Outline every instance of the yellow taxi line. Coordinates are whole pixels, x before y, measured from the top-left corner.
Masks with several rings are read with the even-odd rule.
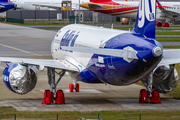
[[[2,44],[0,44],[2,46],[16,50],[27,53],[32,54],[38,56],[43,56],[38,54],[37,54],[26,51],[16,48]]]

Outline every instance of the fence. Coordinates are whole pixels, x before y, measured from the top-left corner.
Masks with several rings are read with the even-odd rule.
[[[22,19],[26,21],[30,21],[45,20],[58,20],[66,22],[67,20],[67,16],[68,14],[68,18],[71,23],[74,22],[75,22],[75,18],[79,18],[79,11],[73,10],[69,11],[53,10],[11,10],[6,12],[6,16],[7,18]],[[121,23],[120,19],[117,19],[117,17],[108,15],[106,14],[97,13],[92,11],[84,10],[82,11],[80,11],[80,21],[83,23],[88,24],[110,24],[114,23],[119,24]],[[77,24],[79,19],[76,19]],[[74,18],[74,19],[71,18],[75,17]]]
[[[176,114],[169,115],[165,116],[161,115],[157,115],[156,113],[152,114],[147,114],[141,115],[143,114],[138,114],[130,113],[125,115],[119,114],[119,117],[117,116],[114,117],[106,115],[107,116],[102,116],[99,114],[94,115],[91,113],[85,115],[81,114],[49,114],[35,114],[28,113],[24,114],[0,114],[0,119],[13,120],[45,120],[84,120],[88,119],[95,120],[131,120],[150,120],[170,120],[168,119],[178,120],[180,119],[180,115]]]
[[[8,22],[15,23],[24,24],[24,20],[22,19],[8,18],[0,18],[0,22]]]

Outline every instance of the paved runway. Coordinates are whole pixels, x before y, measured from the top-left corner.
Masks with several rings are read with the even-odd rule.
[[[139,91],[145,87],[143,87],[135,84],[127,86],[114,86],[102,84],[90,84],[79,82],[80,84],[80,92],[78,93],[69,93],[68,88],[70,83],[72,82],[69,76],[65,75],[62,79],[58,85],[57,89],[63,89],[65,96],[65,98],[66,104],[62,105],[56,105],[55,103],[50,105],[40,105],[43,100],[43,94],[44,90],[50,88],[50,87],[47,82],[46,71],[45,71],[38,72],[38,76],[39,75],[37,84],[34,90],[29,93],[25,95],[20,95],[13,93],[7,89],[3,82],[4,81],[0,81],[1,90],[0,93],[0,107],[7,106],[11,106],[18,110],[19,111],[35,111],[33,110],[40,111],[95,111],[110,110],[108,111],[115,110],[115,111],[122,110],[180,110],[180,108],[176,107],[180,105],[180,101],[173,100],[163,95],[161,95],[162,100],[162,104],[153,104],[149,103],[145,104],[139,104],[138,101],[139,95]]]
[[[70,83],[72,82],[70,77],[66,75],[64,76],[58,85],[57,89],[63,89],[65,94],[66,104],[64,105],[58,105],[54,104],[48,105],[41,105],[43,98],[43,91],[50,88],[48,84],[47,75],[46,76],[47,71],[38,71],[38,81],[36,86],[34,90],[29,93],[25,95],[20,95],[13,93],[7,89],[2,80],[0,82],[1,89],[0,92],[0,106],[11,106],[15,108],[20,111],[31,111],[35,110],[40,111],[65,111],[63,110],[70,111],[89,111],[112,110],[135,110],[133,109],[142,110],[151,110],[149,109],[158,110],[165,110],[163,109],[170,110],[179,110],[178,106],[180,105],[180,101],[176,101],[169,98],[161,94],[162,101],[162,105],[156,104],[138,104],[139,92],[143,87],[135,84],[127,86],[112,86],[101,84],[88,84],[80,82],[80,93],[69,93],[67,89],[68,89]],[[57,32],[36,29],[27,27],[17,26],[4,24],[0,23],[0,56],[9,56],[32,57],[50,56],[50,45],[52,40],[56,33]],[[2,74],[2,71],[0,71],[0,74]]]
[[[160,42],[162,46],[180,46],[180,42]]]
[[[51,56],[50,51],[50,49],[51,43],[56,33],[56,32],[38,29],[31,28],[27,27],[17,26],[0,23],[0,56]]]

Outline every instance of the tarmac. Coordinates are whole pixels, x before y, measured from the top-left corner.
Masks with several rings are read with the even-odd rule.
[[[70,94],[68,88],[70,83],[72,82],[70,77],[66,74],[62,79],[58,85],[56,89],[61,89],[64,91],[66,104],[62,105],[56,105],[55,103],[48,105],[42,105],[41,103],[43,100],[43,91],[50,88],[46,75],[47,71],[38,71],[38,80],[36,86],[32,91],[25,95],[21,95],[11,92],[4,84],[2,80],[0,82],[1,89],[0,92],[0,107],[9,106],[13,107],[19,111],[88,111],[115,110],[115,111],[126,110],[180,110],[179,105],[180,107],[180,100],[175,100],[168,97],[162,94],[161,95],[161,104],[153,104],[149,103],[145,104],[138,104],[139,93],[141,89],[145,87],[135,84],[127,86],[116,86],[101,84],[89,84],[81,82],[77,82],[80,84],[80,92],[78,93],[74,92]],[[0,56],[12,56],[16,57],[45,58],[51,58],[50,53],[50,44],[56,33],[56,32],[25,27],[5,24],[0,23]],[[0,72],[2,74],[2,70],[5,66],[3,63]],[[56,80],[59,78],[56,76]]]

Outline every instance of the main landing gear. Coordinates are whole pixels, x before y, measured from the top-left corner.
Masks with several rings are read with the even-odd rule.
[[[76,92],[79,92],[79,82],[78,84],[76,80],[73,80],[73,83],[70,83],[69,86],[69,92],[73,92],[74,89]]]
[[[64,70],[63,70],[60,72],[59,73],[55,71],[55,68],[47,68],[48,82],[51,88],[51,90],[45,90],[44,95],[44,99],[42,103],[43,104],[50,104],[54,102],[55,99],[55,103],[58,104],[65,104],[65,100],[63,91],[61,90],[57,90],[56,92],[56,88],[59,82],[64,75],[66,71]],[[79,82],[78,84],[76,80],[73,80],[73,83],[70,83],[69,87],[69,91],[72,92],[73,92],[74,88],[76,92],[79,92]],[[59,75],[59,77],[56,83],[55,78],[55,73]]]
[[[51,90],[45,90],[44,95],[44,99],[42,103],[43,104],[49,104],[53,103],[54,99],[55,101],[55,103],[58,104],[65,104],[65,100],[63,91],[62,90],[58,90],[56,91],[57,84],[58,84],[61,79],[64,75],[66,71],[64,70],[60,71],[62,72],[57,73],[55,70],[55,68],[47,68],[48,80],[48,82],[51,88]],[[56,83],[55,80],[55,73],[59,75],[59,78]]]
[[[146,76],[146,77],[141,80],[145,86],[146,86],[147,90],[143,89],[140,91],[139,99],[139,103],[148,103],[149,98],[150,98],[150,102],[152,103],[161,104],[160,95],[158,91],[157,90],[153,90],[152,87],[153,76],[153,72],[151,72],[151,73]]]

